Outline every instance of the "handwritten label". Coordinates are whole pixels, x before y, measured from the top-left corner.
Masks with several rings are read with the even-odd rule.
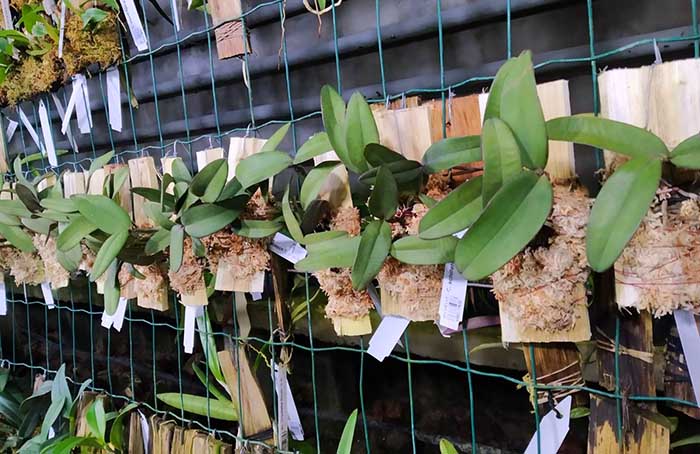
[[[52,294],[51,287],[49,282],[43,282],[41,285],[42,295],[43,293],[44,300],[48,309],[54,309],[55,307],[54,299]]]
[[[367,352],[376,359],[381,362],[391,353],[410,322],[408,319],[399,316],[389,315],[384,317],[369,342],[369,347]]]
[[[15,133],[19,123],[11,119],[8,119],[8,125],[6,131],[6,140],[8,144],[9,144],[13,137]]]
[[[674,310],[674,316],[682,346],[684,356],[694,393],[696,403],[700,403],[700,334],[698,330],[694,314],[692,312],[684,310]]]
[[[19,106],[18,109],[20,120],[25,127],[38,148],[43,151],[38,135],[36,131],[27,117],[23,111]]]
[[[0,316],[6,316],[7,314],[7,305],[6,290],[6,286],[4,280],[3,280],[1,281],[0,282]]]
[[[191,354],[193,352],[195,335],[195,322],[197,317],[203,314],[202,306],[191,306],[185,305],[185,317],[184,328],[183,345],[185,353]]]
[[[570,416],[572,397],[568,396],[555,407],[556,411],[552,410],[541,419],[538,430],[539,434],[539,451],[538,448],[538,438],[536,433],[532,438],[524,454],[556,454],[564,440],[569,430]]]
[[[75,107],[79,130],[83,134],[89,134],[92,127],[92,121],[90,105],[90,98],[87,83],[85,76],[81,74],[78,74],[73,77],[72,87],[73,85],[73,92],[76,93],[75,103]]]
[[[127,22],[129,30],[135,45],[139,51],[144,51],[148,49],[148,42],[142,23],[135,5],[134,0],[120,0]]]
[[[306,257],[307,251],[298,243],[285,235],[278,232],[275,234],[269,247],[272,252],[294,264]]]
[[[108,103],[108,110],[110,127],[114,130],[120,132],[122,131],[122,116],[120,90],[120,77],[118,67],[113,67],[106,71]]]
[[[43,100],[40,100],[39,107],[39,114],[41,129],[45,147],[45,151],[48,157],[49,164],[53,167],[58,166],[56,152],[52,132],[51,122],[48,116],[48,112],[45,104]]]

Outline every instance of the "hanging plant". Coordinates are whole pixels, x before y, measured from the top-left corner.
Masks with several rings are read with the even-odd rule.
[[[118,31],[120,7],[116,0],[85,1],[73,3],[69,0],[63,0],[67,8],[63,53],[62,57],[67,77],[76,74],[93,64],[97,64],[103,70],[118,61],[122,57]]]

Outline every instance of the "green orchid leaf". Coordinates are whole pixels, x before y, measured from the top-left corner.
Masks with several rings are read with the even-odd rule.
[[[515,138],[507,124],[496,117],[485,121],[482,130],[482,140],[481,145],[484,164],[482,200],[485,205],[503,185],[522,170],[521,153]]]
[[[358,248],[357,255],[353,264],[351,276],[353,288],[358,289],[364,289],[374,278],[381,268],[390,250],[391,244],[391,229],[388,223],[382,220],[376,220],[369,223],[362,234]]]
[[[93,175],[96,170],[100,169],[110,162],[114,157],[115,152],[113,150],[100,156],[92,160],[89,167],[88,174],[88,179]]]
[[[118,270],[118,260],[114,259],[105,272],[104,291],[104,311],[110,315],[114,315],[117,309],[120,295],[120,287],[117,276]]]
[[[236,203],[226,206],[219,204],[209,204],[207,203],[190,207],[183,212],[181,219],[187,234],[196,238],[201,238],[214,233],[224,228],[233,222],[240,214],[243,211],[245,204],[244,200],[234,200]]]
[[[28,229],[36,233],[44,235],[49,235],[50,232],[55,223],[56,222],[50,219],[40,218],[22,218],[21,223]]]
[[[368,208],[373,215],[379,218],[387,220],[391,219],[394,215],[398,206],[399,196],[397,184],[392,174],[386,166],[380,166],[376,176],[375,184],[368,202]]]
[[[175,158],[172,163],[172,175],[175,181],[176,182],[181,183],[179,182],[189,183],[193,180],[191,174],[181,158]]]
[[[125,429],[125,420],[132,410],[138,407],[139,403],[132,402],[120,410],[117,416],[114,420],[110,429],[109,442],[118,449],[126,452],[128,447],[127,443],[128,441]]]
[[[291,236],[295,241],[299,242],[303,241],[304,235],[302,231],[298,220],[291,207],[289,200],[289,185],[285,191],[282,202],[282,211],[285,224]]]
[[[286,123],[278,129],[270,138],[266,140],[264,144],[258,152],[264,152],[277,150],[280,144],[290,129],[291,123]]]
[[[348,167],[357,173],[365,172],[368,168],[364,153],[366,146],[371,143],[379,143],[379,135],[375,121],[371,110],[365,99],[359,92],[355,92],[351,97],[348,104],[346,118],[345,140],[347,147],[348,158],[353,165]]]
[[[90,280],[93,282],[101,276],[121,251],[127,240],[129,235],[129,231],[125,230],[113,234],[107,238],[97,253],[90,275]]]
[[[452,236],[448,236],[437,239],[423,239],[417,236],[406,236],[394,242],[391,247],[390,254],[398,260],[404,263],[415,265],[427,265],[442,264],[454,261],[454,252],[458,239]]]
[[[671,161],[675,166],[687,169],[700,169],[700,134],[697,134],[684,140],[671,151]]]
[[[97,226],[88,221],[85,217],[81,215],[72,220],[68,226],[62,231],[58,235],[56,242],[57,249],[60,251],[66,252],[80,245],[81,240],[96,230]]]
[[[34,252],[35,250],[31,237],[19,227],[15,226],[0,224],[0,236],[4,237],[9,243],[24,252]]]
[[[452,443],[445,439],[441,439],[439,443],[440,454],[458,454],[458,452]]]
[[[220,202],[228,200],[243,194],[243,189],[241,184],[239,180],[235,177],[234,177],[226,183],[219,196],[216,201]]]
[[[15,185],[15,192],[20,201],[26,206],[26,208],[32,212],[36,212],[41,210],[40,202],[34,190],[28,186],[27,186],[18,182]]]
[[[311,245],[319,242],[323,242],[328,240],[348,237],[348,233],[344,231],[340,230],[329,230],[331,231],[319,232],[311,233],[306,235],[300,243],[306,245]],[[351,263],[348,267],[351,266],[352,262]]]
[[[402,161],[397,161],[384,164],[383,167],[390,171],[400,189],[405,186],[420,180],[422,176],[422,165],[416,161],[410,160],[404,160]],[[360,181],[368,185],[372,186],[376,185],[376,177],[380,167],[375,167],[362,174],[360,177]]]
[[[53,210],[63,213],[73,213],[78,211],[77,205],[73,199],[55,198],[46,198],[40,201],[41,206],[46,209]]]
[[[292,158],[286,153],[278,151],[268,151],[266,152],[258,152],[240,161],[236,169],[236,175],[244,190],[256,184],[273,177],[288,167],[292,162]]]
[[[298,150],[293,160],[293,164],[299,164],[314,158],[329,151],[333,150],[326,132],[321,132],[311,136]]]
[[[86,421],[89,429],[94,436],[104,443],[106,428],[106,420],[104,406],[102,399],[98,398],[90,405],[86,414]]]
[[[82,249],[80,246],[76,246],[66,252],[59,250],[56,251],[56,258],[59,263],[65,270],[69,272],[73,272],[77,271],[81,262],[82,258]]]
[[[82,195],[75,198],[79,212],[90,222],[106,233],[111,234],[128,231],[131,225],[131,219],[124,209],[119,205],[108,197],[101,195]]]
[[[661,180],[662,163],[660,160],[632,159],[618,168],[615,172],[605,183],[598,195],[591,211],[586,236],[587,257],[591,267],[600,273],[612,266],[634,234],[648,210]]]
[[[547,122],[547,133],[550,140],[567,141],[591,146],[608,150],[635,158],[666,158],[669,152],[663,141],[656,135],[644,129],[617,121],[586,115],[574,115],[574,116],[555,118]]]
[[[342,98],[335,89],[328,85],[324,85],[321,90],[321,103],[322,121],[330,143],[339,158],[349,169],[354,170],[353,162],[350,159],[347,145],[345,132],[346,128],[346,107]]]
[[[352,447],[358,411],[356,408],[351,414],[345,424],[341,438],[337,449],[336,454],[352,454]]]
[[[208,164],[196,174],[192,180],[189,188],[190,192],[204,201],[212,204],[217,199],[225,184],[228,173],[228,166],[225,159],[216,159]]]
[[[402,161],[407,160],[404,156],[378,143],[370,143],[365,146],[364,153],[366,160],[371,167],[376,167],[393,162]]]
[[[343,234],[343,236],[333,236],[307,244],[307,256],[295,264],[295,269],[300,272],[311,272],[335,268],[351,268],[356,259],[358,248],[360,244],[360,237],[349,237],[346,232],[337,232]]]
[[[455,253],[455,264],[468,280],[475,281],[485,278],[497,270],[523,249],[539,231],[546,220],[552,206],[552,188],[546,176],[539,176],[531,171],[524,171],[507,182],[496,194],[464,236],[458,243]]]
[[[16,200],[0,200],[0,212],[9,215],[20,217],[29,217],[33,214],[25,206],[21,201],[14,199]]]
[[[341,163],[337,161],[326,161],[321,163],[312,169],[305,178],[299,193],[299,199],[303,209],[307,209],[311,202],[317,198],[324,185],[333,171]]]
[[[447,138],[435,143],[430,146],[424,155],[422,160],[426,173],[435,173],[461,165],[481,161],[481,151],[480,144],[481,140],[480,136],[464,136],[466,137]]]
[[[147,200],[143,205],[146,216],[155,222],[159,226],[168,230],[172,228],[175,224],[170,218],[171,213],[165,213],[161,211],[161,207],[159,203],[153,202]]]
[[[159,229],[152,235],[146,243],[144,247],[144,252],[148,255],[153,255],[163,251],[170,245],[170,238],[171,234],[169,230],[163,229]]]
[[[457,233],[467,228],[478,218],[483,206],[481,197],[482,185],[482,177],[479,176],[461,184],[433,207],[426,214],[421,220],[419,226],[419,237],[426,239],[436,239]]]
[[[264,238],[269,237],[282,230],[284,224],[279,218],[274,220],[241,220],[240,227],[234,229],[234,231],[237,235],[249,238]]]
[[[171,272],[176,272],[181,268],[183,258],[184,228],[180,225],[176,225],[170,230],[169,259],[169,267]]]
[[[501,118],[501,104],[503,96],[503,92],[507,82],[513,78],[514,74],[518,69],[518,59],[514,58],[510,58],[500,67],[495,76],[489,89],[486,106],[484,111],[482,123],[491,118]]]
[[[161,393],[156,396],[159,400],[172,407],[197,415],[225,421],[238,421],[238,415],[233,401],[223,401],[189,394],[171,393]]]

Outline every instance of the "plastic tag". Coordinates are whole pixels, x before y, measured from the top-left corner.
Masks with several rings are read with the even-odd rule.
[[[439,325],[452,330],[457,330],[462,321],[468,283],[464,277],[457,269],[454,263],[447,263],[444,269],[444,273],[440,298],[439,315]]]
[[[538,446],[537,433],[532,438],[524,454],[556,454],[564,440],[569,430],[570,416],[572,397],[568,396],[555,407],[556,411],[550,411],[541,419],[538,430],[539,434],[539,451]]]
[[[6,316],[7,314],[7,305],[6,290],[6,286],[4,281],[0,281],[0,316]]]
[[[108,104],[108,110],[110,127],[117,132],[122,132],[122,116],[120,90],[120,82],[119,71],[115,66],[106,71]]]
[[[195,333],[195,322],[197,317],[203,314],[202,306],[189,306],[185,305],[185,317],[184,328],[183,345],[185,353],[191,354],[193,352]]]
[[[269,247],[272,252],[294,264],[306,257],[307,251],[298,243],[285,235],[278,232],[275,234]]]
[[[170,0],[171,10],[172,10],[173,20],[176,31],[180,31],[181,27],[180,23],[179,12],[177,6],[177,1],[175,0]]]
[[[51,123],[48,116],[48,112],[45,104],[43,100],[40,100],[39,107],[39,115],[43,140],[44,140],[45,150],[48,157],[49,164],[53,167],[58,166],[56,152],[52,132]]]
[[[46,305],[48,309],[54,309],[55,307],[54,299],[52,294],[51,287],[49,282],[44,282],[41,284],[41,288],[42,292]]]
[[[65,22],[66,6],[65,1],[61,1],[60,17],[59,22],[59,34],[58,53],[58,57],[60,60],[63,56],[63,50],[65,31]]]
[[[288,450],[289,419],[288,406],[288,396],[286,392],[286,388],[288,384],[287,380],[286,369],[282,373],[279,368],[275,363],[274,370],[275,388],[277,396],[277,447],[281,450]]]
[[[684,356],[694,393],[696,403],[700,403],[700,334],[698,330],[694,314],[692,312],[684,310],[674,310],[674,316],[682,346]]]
[[[142,23],[135,5],[134,0],[120,0],[127,22],[128,27],[135,45],[139,51],[144,51],[148,49],[148,43]]]
[[[251,292],[251,297],[253,301],[258,301],[262,299],[262,293],[258,292]]]
[[[381,362],[391,353],[410,322],[408,319],[398,316],[389,315],[384,317],[369,342],[369,347],[367,352],[376,359]]]
[[[74,93],[76,94],[75,103],[75,107],[79,130],[80,130],[81,134],[87,134],[91,132],[92,122],[90,104],[90,100],[87,82],[83,74],[74,75],[72,84]]]
[[[27,130],[33,140],[39,149],[43,152],[43,150],[36,131],[23,111],[19,106],[18,108],[19,116],[21,121]]]
[[[4,22],[3,25],[5,30],[13,30],[12,16],[9,3],[9,0],[1,0],[3,18]]]
[[[19,123],[11,119],[8,119],[8,125],[6,131],[6,140],[8,144],[9,144],[13,137],[15,133]]]
[[[55,93],[51,93],[52,98],[57,111],[59,115],[62,119],[65,118],[65,110],[59,98]],[[77,144],[72,134],[71,128],[69,126],[64,133],[62,130],[62,132],[68,139],[75,153],[78,153],[78,149]]]
[[[139,413],[143,445],[144,453],[150,453],[150,428],[147,420],[144,414],[139,410],[138,413]]]
[[[75,109],[76,101],[79,92],[75,90],[75,84],[67,105],[65,111],[62,116],[62,121],[61,130],[62,134],[67,135],[67,131],[70,131],[69,125],[72,114]]]
[[[116,310],[112,317],[112,327],[118,332],[120,332],[122,328],[125,316],[126,309],[128,305],[128,301],[125,297],[120,297],[118,305]]]
[[[286,421],[284,428],[284,433],[288,427],[294,440],[300,441],[304,441],[304,432],[299,415],[288,379],[287,375],[288,373],[286,367],[275,364],[275,377],[276,391],[278,398],[278,402],[284,402],[284,414],[286,414],[286,418],[281,417],[282,412],[278,411],[278,417],[280,421]],[[283,410],[280,408],[277,410]]]

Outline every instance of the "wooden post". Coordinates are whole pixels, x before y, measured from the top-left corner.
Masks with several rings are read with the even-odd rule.
[[[158,189],[158,176],[153,158],[149,156],[145,157],[134,159],[128,161],[129,170],[131,181],[131,187],[142,187]],[[135,225],[139,228],[151,228],[155,227],[155,223],[146,215],[144,207],[146,199],[139,195],[133,194],[133,212]]]
[[[241,0],[209,0],[209,7],[215,29],[215,33],[218,57],[221,60],[242,55],[247,52],[247,41],[241,20],[237,20],[242,16]]]
[[[141,417],[138,411],[132,411],[130,415],[129,424],[129,429],[128,452],[132,454],[146,454],[144,451],[144,442],[141,424]]]

